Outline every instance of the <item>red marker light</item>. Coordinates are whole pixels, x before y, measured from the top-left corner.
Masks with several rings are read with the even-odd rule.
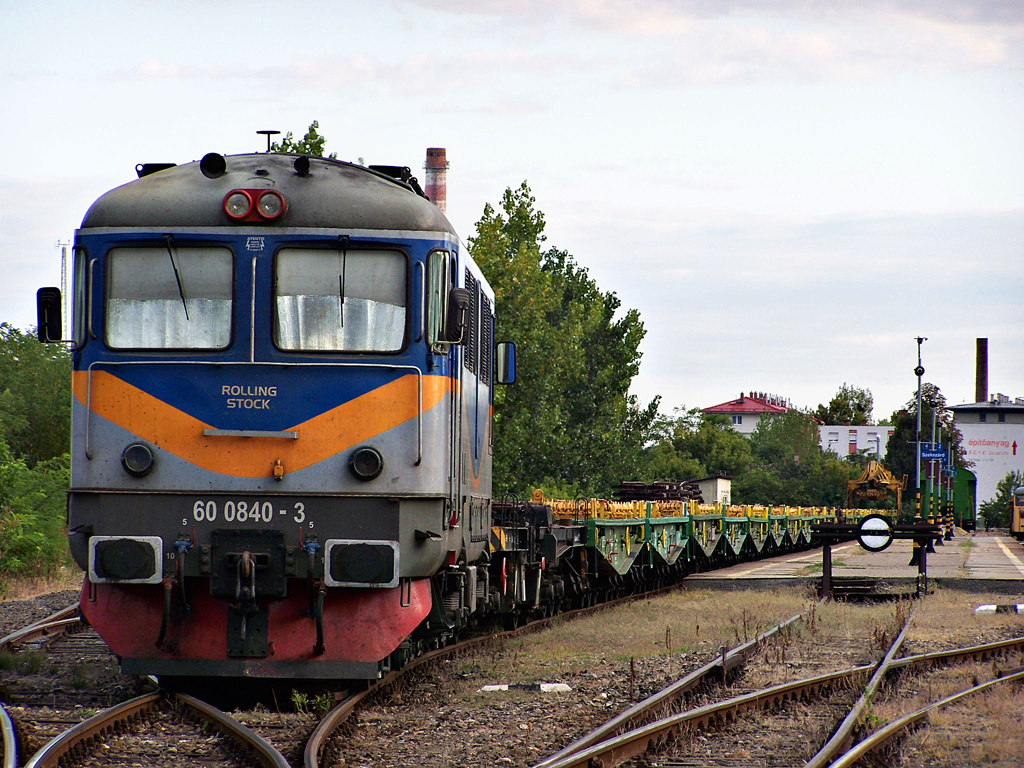
[[[244,190],[236,190],[229,193],[225,198],[223,204],[224,209],[228,216],[234,219],[239,220],[245,219],[251,212],[253,207],[253,202],[252,198],[248,192]]]
[[[274,219],[283,214],[286,207],[284,197],[275,191],[268,191],[259,196],[257,207],[260,215],[264,218],[270,220]]]
[[[287,201],[282,194],[275,190],[257,189],[237,189],[231,191],[225,196],[222,206],[227,216],[236,221],[254,222],[271,221],[281,217],[287,209]]]

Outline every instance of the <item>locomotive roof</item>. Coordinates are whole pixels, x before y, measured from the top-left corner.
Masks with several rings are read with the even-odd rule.
[[[146,227],[225,226],[236,225],[222,209],[225,196],[234,189],[275,189],[287,199],[287,211],[273,222],[254,225],[262,227],[301,227],[456,232],[442,212],[418,192],[414,178],[410,184],[388,174],[406,169],[389,169],[388,173],[331,159],[269,153],[224,156],[220,175],[210,175],[206,161],[211,157],[149,173],[142,169],[143,177],[106,192],[94,202],[83,219],[82,228],[111,227]],[[308,171],[302,166],[308,159]]]

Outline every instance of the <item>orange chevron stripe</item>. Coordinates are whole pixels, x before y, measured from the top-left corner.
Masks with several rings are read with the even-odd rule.
[[[203,430],[213,427],[104,371],[93,371],[91,412],[186,461],[209,471],[240,477],[265,477],[271,474],[273,462],[279,458],[287,472],[298,471],[415,418],[417,414],[417,382],[415,373],[407,375],[288,429],[299,433],[297,439],[203,436]],[[440,402],[448,388],[448,377],[424,375],[423,380],[423,412],[428,411]],[[82,405],[86,405],[89,373],[77,370],[74,374],[74,396]]]

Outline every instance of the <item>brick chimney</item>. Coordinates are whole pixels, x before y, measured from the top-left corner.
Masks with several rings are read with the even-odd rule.
[[[446,212],[446,176],[448,165],[445,148],[428,148],[426,152],[425,173],[425,192],[428,198],[440,209],[442,213]]]
[[[988,338],[978,338],[976,341],[976,389],[975,402],[985,402],[989,401],[988,382]]]

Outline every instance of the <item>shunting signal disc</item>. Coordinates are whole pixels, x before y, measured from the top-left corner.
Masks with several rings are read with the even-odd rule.
[[[858,532],[858,539],[861,547],[870,552],[881,552],[889,547],[893,539],[893,529],[888,519],[881,515],[870,515],[862,519]]]

